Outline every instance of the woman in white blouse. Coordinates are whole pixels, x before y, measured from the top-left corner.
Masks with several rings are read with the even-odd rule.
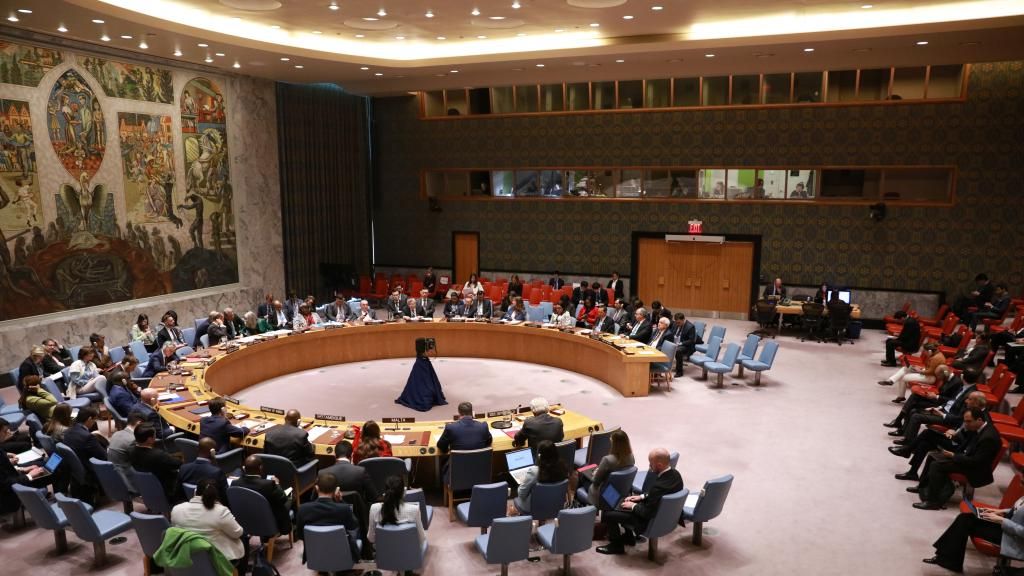
[[[421,547],[426,538],[421,519],[419,504],[404,501],[405,488],[403,479],[398,476],[391,476],[385,482],[383,501],[372,504],[369,512],[368,529],[367,539],[371,542],[375,542],[375,529],[381,525],[393,525],[411,523],[416,525]]]
[[[470,294],[475,296],[482,287],[482,284],[478,280],[477,273],[472,273],[468,281],[464,285],[463,294]]]
[[[306,330],[313,326],[321,323],[321,320],[319,316],[308,303],[304,303],[299,306],[299,313],[293,318],[293,330],[298,331]]]
[[[243,530],[229,509],[218,502],[219,494],[215,479],[204,478],[198,482],[195,494],[192,499],[173,507],[171,514],[171,522],[173,526],[195,532],[205,537],[229,560],[234,562],[243,557],[244,551],[241,539]]]
[[[73,399],[80,393],[94,392],[100,380],[105,383],[106,377],[100,374],[95,362],[96,352],[92,346],[83,346],[79,351],[77,360],[70,365],[69,372],[69,381],[67,387],[68,396]]]

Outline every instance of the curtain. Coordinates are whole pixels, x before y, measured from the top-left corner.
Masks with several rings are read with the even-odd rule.
[[[334,84],[305,85],[278,83],[276,89],[279,148],[286,289],[300,295],[315,294],[320,302],[329,297],[333,290],[345,287],[344,279],[350,275],[369,272],[371,255],[368,99],[349,94]]]

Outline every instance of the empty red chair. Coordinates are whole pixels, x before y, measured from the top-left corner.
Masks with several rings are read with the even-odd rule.
[[[502,297],[502,290],[501,286],[496,285],[492,284],[487,290],[487,296],[492,302],[496,303],[501,301]]]
[[[991,384],[991,392],[985,392],[987,404],[990,409],[994,409],[1001,405],[1004,399],[1006,394],[1016,378],[1016,374],[1007,370],[1003,372],[999,381]]]
[[[937,326],[941,324],[949,310],[949,305],[943,304],[938,309],[934,317],[928,318],[918,316],[918,320],[921,326]]]
[[[957,347],[947,346],[940,346],[939,349],[950,361],[956,354],[966,348],[967,344],[974,339],[975,335],[967,326],[959,325],[955,331],[960,337]]]
[[[1021,398],[1011,414],[1006,414],[994,412],[990,412],[990,416],[993,422],[999,424],[1021,426],[1024,422],[1024,397]]]
[[[959,322],[960,319],[954,314],[948,314],[940,326],[937,327],[933,326],[922,327],[922,335],[926,338],[938,340],[943,336],[949,336]]]
[[[606,292],[607,292],[608,298],[607,302],[611,305],[615,302],[615,294],[614,289],[609,288],[605,288]]]
[[[993,334],[1009,330],[1014,333],[1024,327],[1024,313],[1018,311],[1012,322],[1009,326],[1001,325],[993,325],[988,328],[990,333]]]
[[[538,306],[542,302],[543,296],[543,291],[535,287],[530,291],[529,303],[534,306]]]
[[[561,301],[562,292],[553,290],[548,294],[547,301],[553,304]]]
[[[523,284],[523,293],[519,295],[525,300],[523,301],[529,300],[531,295],[534,288],[531,284]]]
[[[359,278],[358,296],[361,298],[365,298],[369,294],[372,292],[372,288],[371,281],[370,277],[366,275],[360,275]]]
[[[991,392],[991,385],[995,384],[1002,376],[1004,372],[1008,371],[1007,365],[1005,363],[996,365],[986,382],[977,384],[977,389],[984,392]]]

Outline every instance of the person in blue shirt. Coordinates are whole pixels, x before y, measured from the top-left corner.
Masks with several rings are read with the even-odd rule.
[[[216,398],[207,403],[211,414],[200,419],[200,429],[199,434],[200,438],[207,437],[211,438],[216,442],[218,454],[224,452],[231,448],[231,437],[240,439],[250,432],[248,428],[236,426],[222,414],[226,402],[220,398]]]

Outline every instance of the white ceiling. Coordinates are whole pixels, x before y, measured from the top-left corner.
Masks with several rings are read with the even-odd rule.
[[[519,0],[520,8],[512,8],[513,0],[336,0],[337,10],[331,9],[332,0],[0,0],[0,14],[6,26],[278,80],[297,82],[334,82],[355,93],[384,94],[423,89],[574,81],[877,67],[1024,59],[1024,0],[950,0],[933,2],[801,0]]]

